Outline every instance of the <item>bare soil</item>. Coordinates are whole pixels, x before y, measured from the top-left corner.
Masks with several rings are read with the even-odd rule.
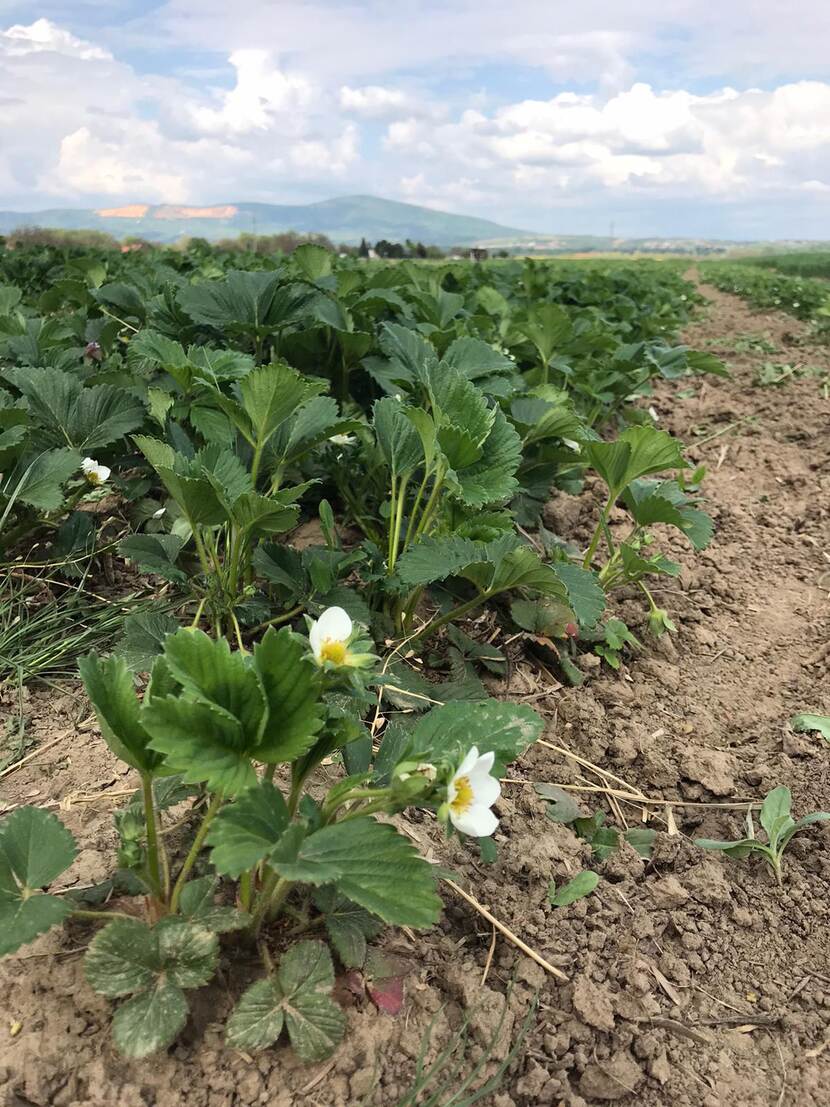
[[[551,908],[546,891],[590,863],[590,848],[566,827],[551,822],[532,782],[602,787],[604,778],[564,754],[537,744],[512,771],[499,806],[498,861],[484,866],[472,848],[442,843],[431,820],[414,815],[406,828],[503,922],[570,979],[564,985],[517,949],[447,887],[442,923],[424,935],[389,931],[380,941],[405,974],[404,1009],[393,1019],[344,986],[350,1021],[345,1042],[327,1063],[303,1068],[284,1046],[253,1057],[228,1051],[221,1030],[239,985],[232,972],[192,996],[193,1018],[170,1052],[145,1063],[126,1063],[113,1052],[108,1033],[110,1006],[83,981],[82,953],[91,931],[79,924],[51,933],[4,963],[0,977],[0,1085],[2,1106],[118,1107],[395,1106],[410,1086],[423,1036],[433,1019],[432,1058],[467,1013],[469,1057],[489,1051],[488,1072],[506,1055],[537,995],[529,1030],[497,1091],[479,1102],[495,1107],[599,1105],[617,1100],[648,1107],[825,1107],[830,1101],[830,829],[812,828],[789,848],[783,891],[762,866],[706,854],[691,838],[741,835],[744,811],[709,805],[759,799],[775,784],[790,785],[797,814],[830,806],[830,747],[816,734],[794,734],[787,722],[799,710],[830,713],[830,405],[815,377],[763,388],[753,385],[760,365],[768,361],[830,368],[827,347],[811,347],[802,325],[781,315],[756,315],[735,298],[703,288],[712,303],[686,339],[725,357],[735,376],[661,385],[653,401],[662,425],[689,443],[688,457],[709,467],[705,488],[717,529],[711,548],[699,555],[668,542],[688,567],[657,594],[678,625],[677,636],[648,639],[640,599],[622,597],[620,611],[645,644],[618,672],[593,666],[582,689],[555,688],[532,660],[520,659],[493,694],[528,701],[549,719],[545,740],[616,775],[618,785],[670,803],[645,806],[658,836],[648,862],[626,845],[598,867],[604,878],[593,895],[566,908]],[[110,812],[133,784],[101,743],[74,688],[27,692],[21,708],[38,755],[0,781],[0,813],[22,802],[58,808],[83,847],[70,879],[83,886],[106,875],[115,843]],[[589,533],[597,500],[589,488],[581,499],[559,497],[548,507],[548,523],[582,539]],[[582,791],[583,809],[606,808],[614,825],[640,825],[644,807]],[[765,333],[779,353],[733,353],[734,337]],[[16,727],[19,704],[10,692],[2,714]],[[435,1104],[458,1103],[445,1091]]]

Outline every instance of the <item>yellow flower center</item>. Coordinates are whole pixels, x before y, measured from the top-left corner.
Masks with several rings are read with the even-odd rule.
[[[87,481],[93,485],[97,485],[101,483],[100,477],[98,473],[94,471],[91,471],[86,474]]]
[[[450,807],[455,815],[463,814],[473,803],[474,793],[469,778],[465,776],[457,778],[454,782],[455,795],[450,803]]]
[[[347,652],[346,644],[341,640],[325,639],[321,647],[320,656],[322,661],[329,661],[336,665],[341,665],[345,661]]]

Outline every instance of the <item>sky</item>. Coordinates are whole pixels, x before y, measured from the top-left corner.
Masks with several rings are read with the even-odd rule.
[[[311,202],[340,195],[369,194],[487,218],[509,226],[541,232],[746,238],[830,239],[830,5],[816,0],[568,0],[165,0],[46,0],[35,4],[0,0],[0,210],[31,211],[52,207],[108,207],[131,203]]]

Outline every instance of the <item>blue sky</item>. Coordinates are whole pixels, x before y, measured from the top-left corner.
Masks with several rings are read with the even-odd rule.
[[[619,235],[830,238],[830,7],[812,1],[731,0],[717,5],[695,0],[584,0],[579,4],[548,0],[399,0],[241,0],[62,0],[35,4],[0,0],[0,208],[23,211],[57,206],[114,207],[130,203],[305,202],[351,193],[367,193],[490,218],[507,225],[553,233],[606,233],[612,222]]]

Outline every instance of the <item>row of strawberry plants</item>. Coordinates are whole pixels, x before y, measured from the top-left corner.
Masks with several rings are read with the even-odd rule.
[[[178,613],[135,616],[117,656],[84,658],[80,669],[105,740],[141,783],[132,801],[115,816],[120,843],[116,876],[79,896],[43,889],[59,880],[76,853],[72,835],[47,811],[21,807],[0,825],[0,952],[9,952],[68,918],[103,922],[85,957],[91,987],[122,1002],[112,1024],[119,1049],[138,1058],[170,1043],[187,1020],[186,990],[208,982],[220,960],[220,934],[260,952],[265,975],[242,994],[227,1027],[228,1042],[240,1049],[265,1048],[286,1028],[297,1053],[308,1061],[328,1054],[343,1031],[343,1015],[331,997],[333,964],[327,945],[303,935],[325,932],[342,965],[362,968],[368,939],[384,924],[428,926],[439,916],[434,870],[393,826],[375,820],[413,806],[433,810],[448,832],[470,836],[491,856],[500,775],[542,731],[542,720],[529,708],[490,700],[468,663],[483,651],[456,623],[488,603],[519,627],[561,642],[561,666],[573,675],[574,638],[594,639],[612,662],[616,651],[600,624],[609,592],[633,585],[645,595],[654,634],[672,627],[647,588],[647,578],[680,570],[653,547],[653,527],[668,524],[699,548],[708,542],[712,524],[697,505],[701,472],[686,476],[682,447],[637,407],[655,377],[723,371],[720,362],[669,343],[696,297],[673,269],[576,268],[513,263],[483,267],[362,266],[305,246],[289,262],[248,270],[228,269],[221,254],[115,262],[94,255],[66,258],[50,272],[49,288],[0,287],[2,534],[10,554],[38,539],[57,573],[88,564],[117,537],[119,555],[170,590]],[[583,550],[541,526],[540,512],[553,486],[577,492],[590,475],[604,487],[593,534]],[[437,687],[377,647],[391,639],[412,648],[446,627],[461,677]],[[319,544],[297,548],[289,538],[299,521],[319,520]],[[407,706],[404,721],[375,727],[383,702]],[[622,537],[609,518],[621,507],[629,520]],[[321,766],[334,758],[345,771],[335,783]],[[143,697],[134,687],[149,672]]]

